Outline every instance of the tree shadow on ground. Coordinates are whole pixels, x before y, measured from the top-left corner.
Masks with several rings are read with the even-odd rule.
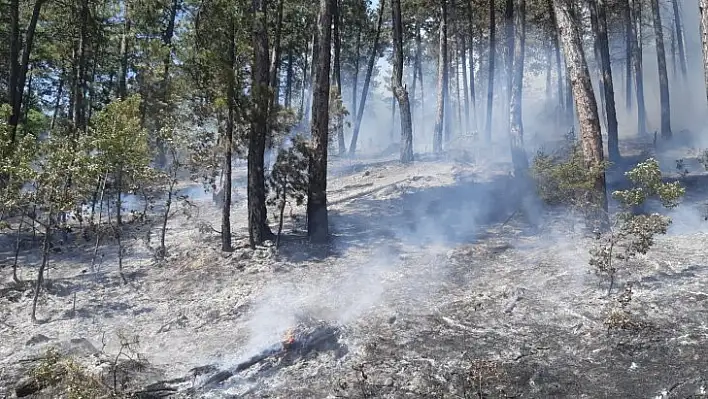
[[[543,209],[530,182],[503,176],[484,182],[460,182],[454,185],[413,190],[401,189],[402,193],[394,198],[358,198],[339,210],[330,212],[334,246],[338,248],[384,246],[394,244],[421,246],[433,244],[457,244],[473,242],[486,230],[495,224],[507,223],[517,216],[523,216],[531,227],[539,223]]]

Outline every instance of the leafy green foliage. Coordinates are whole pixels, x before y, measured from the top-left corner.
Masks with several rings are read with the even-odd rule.
[[[12,154],[9,156],[0,158],[0,175],[6,180],[6,184],[0,195],[0,212],[14,210],[23,205],[28,201],[27,194],[22,188],[26,182],[30,182],[36,177],[33,162],[39,153],[39,149],[35,137],[29,134],[23,135],[15,142],[13,151],[9,151],[10,141],[10,127],[7,123],[7,119],[10,113],[10,109],[8,105],[4,104],[0,106],[0,154]]]
[[[116,187],[116,189],[135,191],[141,181],[151,180],[154,176],[153,171],[150,167],[152,156],[148,146],[148,131],[141,126],[140,111],[141,100],[139,96],[134,95],[122,100],[116,100],[111,103],[95,117],[95,122],[91,132],[90,147],[92,155],[93,170],[101,174],[112,173],[120,180],[121,187]]]
[[[309,184],[308,166],[312,151],[308,141],[299,135],[292,138],[292,145],[280,150],[277,157],[271,173],[268,179],[266,188],[268,192],[267,203],[268,205],[277,207],[279,223],[278,236],[276,243],[278,247],[280,235],[282,231],[285,205],[290,201],[294,201],[297,206],[302,205],[306,197]]]
[[[311,150],[308,141],[301,136],[297,135],[292,140],[292,145],[279,151],[277,158],[268,180],[268,204],[280,207],[284,206],[288,199],[294,200],[297,205],[302,205],[307,195],[308,181],[308,167]]]
[[[596,179],[598,174],[603,173],[608,164],[607,163],[599,167],[588,168],[585,164],[581,147],[576,143],[572,143],[567,147],[553,154],[546,154],[540,151],[533,160],[531,171],[537,185],[538,194],[543,201],[550,205],[559,205],[568,206],[575,211],[588,212],[593,209],[598,202],[598,195],[602,195],[595,188]]]
[[[662,182],[662,175],[658,163],[655,159],[652,158],[640,163],[634,168],[626,173],[627,178],[633,183],[634,187],[630,189],[622,191],[615,191],[612,196],[626,207],[637,206],[642,204],[649,198],[654,196],[658,198],[666,208],[670,209],[676,207],[679,201],[685,193],[685,189],[681,187],[679,182],[666,183]]]
[[[685,193],[685,189],[677,182],[664,183],[658,162],[651,157],[625,174],[635,187],[625,190],[613,192],[613,197],[619,201],[622,210],[617,216],[613,227],[603,235],[599,235],[600,244],[591,250],[590,265],[594,267],[597,273],[608,277],[610,281],[608,296],[612,289],[617,271],[617,264],[615,260],[626,262],[640,254],[646,254],[654,244],[654,237],[658,234],[665,234],[671,222],[669,217],[655,213],[647,215],[631,213],[632,208],[644,204],[649,198],[657,198],[663,206],[670,209],[676,207]]]

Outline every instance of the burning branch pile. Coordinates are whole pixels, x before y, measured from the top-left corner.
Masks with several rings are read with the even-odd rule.
[[[286,367],[324,352],[331,352],[338,358],[347,354],[348,350],[347,346],[339,341],[343,332],[339,327],[330,325],[319,321],[315,326],[299,326],[288,330],[280,343],[274,344],[255,355],[228,368],[222,369],[213,365],[204,366],[193,369],[188,376],[166,381],[157,382],[147,387],[138,397],[145,399],[159,398],[169,396],[183,390],[187,395],[191,397],[199,392],[207,391],[224,387],[229,379],[258,365],[267,363],[271,366],[266,369],[273,371]],[[208,376],[199,383],[195,380],[203,376]],[[184,390],[179,388],[185,385],[192,386]]]

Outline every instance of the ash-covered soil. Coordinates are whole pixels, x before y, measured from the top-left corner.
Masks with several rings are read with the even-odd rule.
[[[263,247],[252,251],[245,246],[245,186],[238,185],[233,216],[238,249],[232,254],[219,253],[219,236],[207,224],[219,229],[219,209],[207,198],[193,200],[199,207],[170,221],[168,262],[156,265],[144,243],[147,232],[135,227],[124,264],[127,285],[118,273],[114,242],[101,246],[99,270],[89,269],[94,244],[78,241],[52,257],[36,324],[30,323],[32,289],[12,288],[5,267],[0,302],[0,397],[15,395],[15,387],[47,347],[58,345],[97,374],[106,374],[127,339],[140,338],[129,350],[140,353],[150,366],[130,374],[126,386],[150,398],[145,387],[172,379],[171,390],[161,391],[174,397],[323,398],[327,397],[452,398],[504,397],[671,398],[708,398],[708,226],[690,200],[673,212],[675,222],[668,235],[657,239],[654,249],[622,268],[615,294],[631,283],[634,293],[629,308],[634,324],[625,329],[609,329],[603,322],[617,302],[606,297],[607,281],[591,272],[588,250],[593,243],[567,213],[544,210],[528,189],[515,184],[503,167],[487,163],[485,169],[462,162],[437,162],[422,160],[407,168],[394,161],[333,161],[330,169],[329,201],[333,240],[328,248],[311,247],[303,238],[302,209],[288,209],[282,248]],[[306,343],[318,326],[335,332],[307,350],[277,350],[218,384],[207,384],[209,379],[279,345],[292,330],[297,343]],[[27,252],[20,257],[21,277],[33,280],[38,260]],[[4,242],[1,257],[14,257],[11,243]],[[246,171],[240,170],[235,182],[243,182]]]

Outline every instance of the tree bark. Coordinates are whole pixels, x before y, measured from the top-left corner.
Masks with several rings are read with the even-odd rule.
[[[308,80],[307,76],[308,74],[308,50],[309,42],[307,39],[305,42],[305,51],[303,52],[303,56],[304,66],[303,64],[301,83],[300,87],[301,91],[299,111],[298,115],[299,115],[300,120],[304,120],[305,116],[305,103],[308,102],[306,92],[307,94]]]
[[[670,48],[672,67],[672,76],[675,77],[678,75],[677,70],[677,56],[676,33],[674,30],[670,30],[672,31],[669,31],[670,37]]]
[[[441,0],[441,14],[439,40],[438,69],[437,108],[437,114],[434,129],[433,153],[439,153],[442,151],[444,122],[445,104],[447,100],[447,73],[448,75],[447,60],[447,0]]]
[[[494,0],[489,0],[489,21],[490,19],[489,28],[489,69],[487,93],[487,104],[485,128],[485,139],[488,144],[491,140],[494,90],[495,62],[496,52],[496,40],[495,33],[496,29],[495,16],[495,4]]]
[[[510,104],[513,74],[514,52],[514,0],[505,0],[505,7],[504,16],[505,42],[504,51],[505,64],[503,68],[503,74],[506,78],[504,85],[504,92],[506,104]],[[510,122],[510,115],[506,115],[505,124]],[[506,110],[507,114],[511,110],[507,106]]]
[[[626,86],[625,90],[626,110],[629,111],[632,109],[633,89],[633,79],[632,72],[633,68],[634,40],[636,40],[636,35],[634,32],[634,27],[631,9],[631,0],[622,0],[623,15],[626,23],[625,42],[626,57],[625,72],[626,80],[625,82]]]
[[[222,192],[224,197],[222,202],[221,245],[222,251],[227,252],[233,251],[230,219],[232,195],[232,163],[235,108],[235,90],[236,92],[235,73],[236,55],[235,42],[236,38],[234,17],[230,15],[229,25],[228,68],[226,72],[227,80],[227,94],[226,92],[228,110],[224,141],[224,162],[223,183]],[[250,214],[251,210],[249,197],[249,232],[250,230]],[[252,155],[250,150],[248,156],[250,166]],[[249,195],[250,193],[250,167],[249,169]]]
[[[286,82],[286,90],[284,102],[284,106],[287,108],[291,108],[292,98],[293,83],[294,67],[294,56],[292,46],[289,46],[288,50],[287,59]]]
[[[546,98],[550,101],[552,98],[552,71],[553,67],[552,56],[552,48],[550,43],[545,50],[546,54],[546,59],[545,94]]]
[[[641,38],[642,37],[641,28],[641,0],[628,0],[632,2],[630,9],[630,16],[632,31],[631,37],[632,43],[632,62],[635,80],[637,112],[637,134],[642,135],[646,134],[646,112],[644,95],[643,72],[643,62]]]
[[[464,35],[460,35],[460,46],[459,48],[461,60],[462,84],[463,94],[464,108],[465,132],[469,133],[471,129],[470,120],[470,107],[468,82],[467,65],[467,49],[466,40]]]
[[[318,62],[318,58],[317,49],[319,48],[318,41],[318,35],[316,30],[312,36],[312,52],[310,66],[310,73],[308,79],[308,88],[310,88],[310,92],[308,96],[307,101],[306,107],[304,115],[304,119],[307,120],[311,119],[312,96],[312,92],[314,84],[315,76],[315,69]]]
[[[424,119],[425,101],[425,94],[423,80],[423,70],[422,61],[423,51],[421,31],[420,24],[417,28],[415,42],[416,42],[417,66],[418,80],[420,88],[420,107],[421,111],[420,114],[421,122],[421,126]],[[416,78],[416,75],[413,76],[414,82]]]
[[[476,95],[475,84],[475,66],[474,55],[473,18],[472,3],[471,0],[468,4],[468,10],[469,48],[469,92],[471,103],[472,123],[471,128],[475,132],[478,128],[477,117]]]
[[[52,116],[50,124],[50,132],[54,130],[54,129],[59,112],[61,104],[61,99],[62,99],[65,80],[62,72],[60,75],[59,80],[57,84],[58,85],[57,92],[55,99]]]
[[[372,49],[363,86],[360,104],[357,109],[357,113],[349,149],[349,155],[352,156],[356,153],[356,147],[359,134],[370,83],[375,63],[378,56],[379,43],[385,3],[385,0],[378,0],[380,1],[377,25]]]
[[[590,13],[591,29],[594,37],[593,46],[594,55],[597,77],[597,84],[598,90],[595,92],[599,94],[599,100],[598,109],[600,116],[601,128],[606,128],[605,103],[605,95],[603,83],[603,75],[601,49],[601,42],[598,37],[599,35],[599,25],[598,18],[597,1],[590,1],[588,5]]]
[[[273,237],[267,222],[267,216],[265,192],[264,159],[265,147],[268,129],[268,107],[272,97],[269,92],[270,76],[267,25],[267,0],[253,0],[252,4],[254,17],[253,22],[253,49],[252,88],[255,101],[250,134],[248,153],[248,211],[249,241],[252,248]]]
[[[336,94],[340,100],[342,99],[341,66],[341,38],[340,31],[341,19],[340,0],[333,0],[333,32],[332,32],[334,43],[334,77]],[[340,156],[344,156],[346,153],[346,147],[344,133],[344,115],[340,112],[338,112],[336,125],[338,145],[338,152]]]
[[[355,52],[354,69],[352,79],[353,80],[352,87],[352,117],[355,118],[358,114],[357,102],[358,92],[358,85],[360,65],[361,30],[361,28],[357,22],[357,35],[355,47]]]
[[[618,125],[615,100],[613,78],[612,74],[607,23],[606,0],[597,0],[597,13],[598,27],[597,38],[599,46],[600,60],[602,75],[602,80],[605,97],[605,106],[607,122],[608,148],[608,154],[610,162],[616,162],[620,160],[619,142],[618,135]]]
[[[10,131],[10,149],[13,149],[16,137],[16,128],[22,118],[22,108],[24,96],[24,91],[27,80],[27,76],[29,68],[30,56],[33,48],[34,36],[39,16],[44,0],[37,0],[34,5],[31,17],[24,36],[24,46],[21,45],[19,30],[19,16],[15,14],[17,11],[14,7],[18,6],[14,0],[11,5],[14,8],[10,11],[11,23],[11,41],[10,46],[11,50],[10,69],[10,99],[12,108],[12,112],[9,119]],[[21,60],[19,59],[20,55],[20,47],[22,47]]]
[[[666,139],[672,138],[671,121],[670,98],[668,74],[667,71],[665,49],[663,35],[663,30],[658,0],[651,0],[651,6],[655,36],[656,50],[659,79],[661,111],[661,136]]]
[[[283,6],[284,0],[279,0],[277,5],[276,30],[274,37],[274,42],[273,46],[269,72],[269,85],[272,91],[272,94],[268,108],[271,113],[275,109],[275,105],[279,103],[280,92],[279,71],[281,60],[281,41],[283,21]]]
[[[559,41],[559,35],[558,26],[553,7],[553,0],[547,0],[547,11],[549,14],[553,31],[551,39],[555,54],[555,60],[557,72],[557,92],[558,110],[556,123],[560,125],[562,117],[561,117],[565,102],[564,103],[563,78],[561,56],[561,47]]]
[[[581,37],[578,29],[581,25],[572,8],[572,0],[554,0],[554,6],[568,71],[571,80],[576,111],[578,115],[581,143],[585,162],[588,167],[598,168],[594,184],[597,196],[595,200],[597,209],[596,220],[602,227],[606,227],[608,223],[606,186],[604,170],[601,169],[604,163],[604,158],[601,133],[596,100],[594,95],[588,67],[582,45]]]
[[[315,85],[313,92],[313,109],[312,132],[313,147],[309,165],[309,183],[307,208],[308,224],[308,235],[313,243],[326,243],[329,236],[327,201],[326,191],[327,187],[327,159],[329,119],[330,67],[332,7],[332,0],[320,0],[320,8],[318,30],[319,43]],[[381,5],[385,2],[381,0]]]
[[[20,17],[19,12],[20,4],[19,0],[11,0],[9,16],[10,23],[9,64],[10,62],[8,87],[9,97],[9,101],[12,107],[18,103],[17,97],[20,90],[17,86],[19,81],[20,67],[19,61],[21,44],[20,31]],[[19,123],[20,117],[19,113],[12,112],[7,123],[11,126],[10,137],[10,142],[7,149],[10,154],[14,149],[14,144],[16,140],[16,127]]]
[[[707,99],[708,97],[708,0],[699,0],[700,24],[700,29],[702,48],[703,61],[704,73],[704,77]]]
[[[129,54],[129,40],[131,29],[131,24],[129,3],[125,1],[124,18],[123,31],[121,35],[120,46],[120,69],[118,83],[118,95],[120,99],[125,99],[127,96],[127,82]]]
[[[405,164],[409,163],[413,161],[413,143],[412,118],[409,98],[406,87],[402,85],[404,57],[403,50],[403,30],[400,0],[392,0],[391,3],[392,10],[394,58],[393,71],[392,87],[394,95],[398,101],[401,124],[401,134],[400,161]]]
[[[415,26],[415,51],[413,61],[413,68],[411,88],[410,97],[411,110],[412,118],[414,118],[416,114],[416,99],[417,77],[419,65],[419,60],[421,56],[420,49],[418,46],[418,37],[420,29],[420,23],[416,21]]]
[[[526,0],[516,0],[512,30],[514,33],[514,43],[511,74],[512,82],[511,86],[509,114],[510,116],[510,134],[512,162],[514,166],[515,176],[520,177],[524,175],[528,168],[528,160],[524,149],[522,113],[522,97],[524,69],[526,26],[525,20],[526,14]]]
[[[86,128],[86,106],[85,102],[86,80],[87,51],[89,35],[88,28],[89,20],[89,13],[88,0],[81,0],[79,10],[80,19],[79,34],[79,40],[75,59],[76,67],[74,81],[74,116],[73,114],[74,127],[79,131],[84,131]]]
[[[48,264],[49,258],[49,252],[52,230],[52,223],[53,213],[50,208],[48,215],[47,223],[45,227],[45,233],[42,250],[42,262],[37,273],[37,280],[36,280],[31,313],[31,321],[37,324],[36,311],[39,297],[44,279],[44,272]]]
[[[173,0],[169,11],[168,24],[163,34],[162,39],[163,45],[169,50],[163,61],[163,73],[161,85],[161,98],[163,106],[167,106],[170,102],[170,67],[172,63],[172,58],[174,49],[172,43],[178,11],[180,7],[180,0]],[[167,150],[162,139],[158,137],[157,142],[158,151],[157,162],[158,166],[163,167],[167,164]]]
[[[671,0],[673,9],[675,29],[675,37],[678,51],[679,55],[679,62],[681,70],[682,76],[686,79],[687,73],[686,58],[684,40],[683,34],[684,35],[678,2],[678,0]]]

